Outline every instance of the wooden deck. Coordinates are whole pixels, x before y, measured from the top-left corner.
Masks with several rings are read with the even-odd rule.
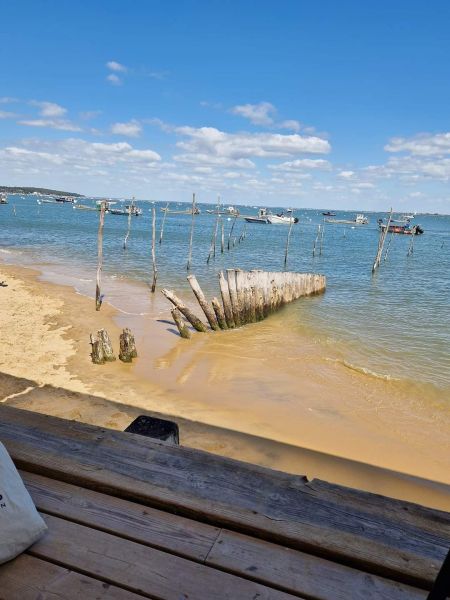
[[[49,529],[47,534],[23,555],[0,567],[0,600],[94,599],[135,600],[142,598],[178,600],[286,600],[296,598],[319,600],[425,600],[450,545],[450,514],[372,494],[262,468],[191,449],[155,442],[146,438],[0,406],[0,439],[9,451]]]

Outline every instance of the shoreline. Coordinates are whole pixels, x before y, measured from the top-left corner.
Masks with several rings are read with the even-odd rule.
[[[404,435],[397,435],[398,427],[388,435],[379,428],[388,418],[381,418],[384,406],[376,397],[383,388],[385,393],[395,386],[394,382],[374,381],[359,372],[342,377],[343,366],[325,364],[312,343],[302,349],[302,365],[292,359],[295,375],[300,381],[302,371],[309,378],[297,392],[299,403],[293,425],[289,421],[292,407],[286,399],[290,391],[279,376],[275,385],[281,387],[275,415],[273,401],[265,399],[261,389],[250,389],[249,385],[261,366],[268,368],[270,357],[261,356],[251,344],[251,337],[264,338],[264,329],[278,326],[276,317],[260,324],[231,332],[224,336],[196,336],[188,343],[169,333],[172,324],[157,314],[165,304],[153,299],[153,315],[132,315],[121,313],[105,301],[100,312],[94,311],[94,301],[74,291],[73,286],[45,282],[37,267],[22,267],[0,263],[0,279],[15,280],[14,284],[0,290],[22,298],[25,307],[24,290],[29,293],[28,299],[48,312],[27,317],[25,329],[16,329],[14,339],[20,331],[33,333],[25,351],[32,353],[37,349],[44,354],[30,369],[18,366],[17,356],[6,354],[0,363],[0,370],[16,377],[28,377],[41,385],[45,384],[94,397],[117,404],[119,414],[121,405],[187,420],[197,424],[197,433],[188,436],[188,445],[292,472],[304,474],[303,464],[310,464],[313,478],[317,467],[320,478],[367,489],[371,484],[360,469],[379,468],[448,485],[448,464],[438,434],[431,441],[428,455],[422,455],[420,445],[413,447]],[[139,357],[132,366],[118,362],[100,366],[92,365],[89,355],[89,333],[103,327],[108,330],[116,348],[120,329],[128,325],[136,334]],[[79,401],[79,408],[64,398],[62,406],[55,407],[42,399],[38,400],[26,395],[8,401],[32,410],[83,420],[105,426],[119,425],[99,405],[86,411],[86,402]],[[354,398],[347,399],[345,409],[324,395],[324,390],[331,387],[340,400],[350,390],[348,381],[366,395],[364,409],[355,405]],[[356,461],[352,468],[358,472],[354,481],[343,467],[336,470],[336,477],[324,466],[334,461]],[[314,468],[314,460],[304,458],[308,452],[324,455]],[[413,415],[400,432],[406,434],[409,426],[415,427]],[[59,349],[49,357],[46,342]],[[379,484],[374,491],[393,495]],[[264,415],[271,415],[278,425],[264,420]],[[432,459],[434,451],[440,447],[441,457]],[[221,430],[220,442],[214,439],[214,431]],[[240,379],[237,386],[233,376],[240,369]],[[241,348],[240,355],[233,355],[235,348]],[[146,327],[138,328],[143,317]],[[382,423],[370,422],[379,416]],[[301,400],[305,398],[309,401],[304,407]],[[199,427],[205,430],[200,436]]]

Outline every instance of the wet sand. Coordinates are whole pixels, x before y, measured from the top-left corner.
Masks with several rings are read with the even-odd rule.
[[[446,401],[403,383],[381,380],[349,369],[334,358],[332,349],[299,335],[289,308],[261,323],[237,330],[208,335],[195,335],[191,341],[181,340],[175,333],[167,305],[162,298],[145,295],[140,298],[139,315],[118,311],[105,302],[100,312],[94,311],[94,301],[74,292],[74,288],[38,280],[39,272],[4,264],[0,268],[0,278],[9,284],[0,290],[1,343],[0,371],[33,382],[20,391],[0,395],[9,404],[122,430],[140,412],[151,412],[183,419],[181,443],[268,466],[430,504],[444,508],[450,506],[448,492],[442,487],[422,482],[410,483],[409,476],[450,484],[449,417]],[[117,349],[120,327],[129,326],[136,334],[139,357],[131,366],[118,362],[96,367],[90,360],[89,333],[105,326]],[[403,476],[395,476],[381,469],[397,471]]]

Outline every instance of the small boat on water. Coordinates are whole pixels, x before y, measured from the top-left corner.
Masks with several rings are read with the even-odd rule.
[[[246,216],[244,217],[246,221],[246,222],[250,223],[269,224],[270,224],[269,217],[268,213],[266,208],[260,208],[258,212],[258,215],[253,217],[251,216]]]
[[[73,206],[74,209],[81,210],[93,211],[97,212],[99,210],[95,207],[83,205],[77,204]]]
[[[401,225],[401,224],[392,223],[391,221],[388,228],[388,233],[391,233],[407,235],[420,235],[424,233],[424,231],[419,225],[415,225],[411,226],[409,221]],[[378,219],[378,225],[380,230],[386,230],[387,225],[382,219]]]
[[[286,212],[279,213],[275,214],[268,213],[268,217],[269,223],[274,224],[283,224],[290,225],[291,223],[295,224],[299,222],[298,218],[293,216],[293,212],[292,209],[287,209]]]
[[[190,215],[192,215],[192,208],[184,210],[171,210],[165,207],[161,207],[161,211],[166,213],[169,214]],[[194,215],[199,215],[201,212],[199,208],[195,207],[194,211]]]
[[[357,214],[355,218],[356,219],[351,220],[345,219],[325,219],[325,222],[329,223],[338,224],[361,225],[365,225],[369,223],[369,219],[363,214]]]
[[[122,209],[110,208],[108,212],[113,215],[118,215],[127,216],[131,213],[132,216],[138,216],[142,214],[142,209],[134,205],[127,205],[126,204],[125,209]]]
[[[336,216],[336,213],[329,211],[325,211],[327,212],[322,212],[322,215],[325,216],[334,216],[332,217]]]
[[[232,206],[228,206],[227,208],[217,208],[212,210],[207,208],[206,213],[211,214],[220,215],[235,216],[239,216],[240,213],[238,209]]]
[[[7,195],[3,193],[0,193],[0,204],[8,204]]]
[[[55,197],[54,200],[55,202],[60,203],[69,203],[73,204],[76,203],[76,199],[73,197],[66,196],[62,196],[60,197]]]

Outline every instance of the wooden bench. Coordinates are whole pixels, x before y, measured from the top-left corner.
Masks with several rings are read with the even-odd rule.
[[[0,567],[0,599],[23,600],[42,598],[73,598],[199,600],[282,600],[292,598],[327,600],[425,600],[450,545],[450,514],[408,503],[271,470],[131,434],[127,434],[2,406],[0,410],[0,438],[10,453],[48,527],[48,533],[22,556]]]

